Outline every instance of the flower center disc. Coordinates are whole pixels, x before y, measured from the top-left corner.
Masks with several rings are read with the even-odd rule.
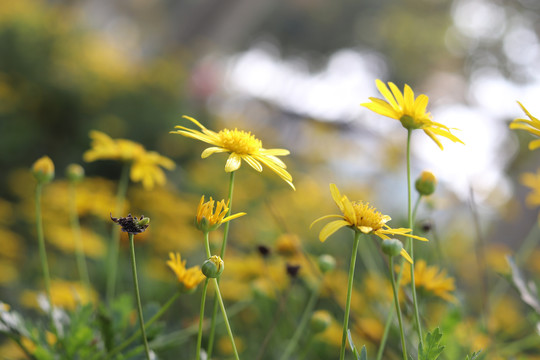
[[[227,149],[234,153],[243,154],[252,154],[257,153],[259,149],[261,149],[262,145],[261,141],[254,137],[251,133],[238,130],[237,129],[233,130],[223,129],[218,134],[222,143],[222,147]]]
[[[371,227],[375,231],[380,229],[384,225],[382,214],[367,204],[360,202],[354,201],[352,204],[356,214],[356,226],[362,226]]]

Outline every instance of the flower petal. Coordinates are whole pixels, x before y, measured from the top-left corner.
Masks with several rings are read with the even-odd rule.
[[[403,247],[400,252],[400,255],[406,259],[410,264],[413,264],[413,261],[409,254],[407,252]]]
[[[336,220],[331,222],[324,226],[319,235],[319,238],[321,242],[323,242],[331,235],[341,228],[350,225],[348,221],[342,220]]]
[[[203,159],[208,157],[216,153],[220,153],[227,152],[227,149],[226,149],[219,147],[209,147],[202,152],[201,157]]]
[[[241,162],[242,158],[239,154],[235,153],[231,153],[227,160],[225,167],[225,171],[228,172],[236,171],[241,166]]]

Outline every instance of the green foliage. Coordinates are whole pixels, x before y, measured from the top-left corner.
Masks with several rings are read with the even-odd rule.
[[[418,360],[434,360],[438,359],[444,348],[440,343],[442,338],[442,334],[439,328],[437,328],[426,335],[424,346],[421,344],[419,345]]]
[[[470,355],[471,356],[467,355],[466,360],[478,360],[480,359],[480,355],[481,351],[482,350],[475,352]]]
[[[367,360],[367,351],[365,345],[362,348],[360,354],[358,352],[353,342],[350,331],[348,328],[347,333],[348,341],[352,351],[354,355],[356,360]]]

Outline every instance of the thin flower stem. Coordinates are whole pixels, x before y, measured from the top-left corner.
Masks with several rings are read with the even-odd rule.
[[[218,299],[214,298],[209,337],[208,344],[207,355],[208,353],[208,359],[212,359],[211,358],[215,336],[215,331],[216,321],[218,306]],[[229,209],[225,217],[230,216],[232,211],[233,193],[234,189],[235,171],[230,173],[230,177],[228,193],[228,205]],[[220,253],[220,257],[224,260],[229,231],[230,221],[225,223],[224,228],[223,238]],[[218,282],[219,284],[219,277]]]
[[[150,326],[162,316],[170,307],[174,302],[182,293],[178,290],[160,309],[152,318],[145,323],[145,330]],[[110,351],[103,360],[108,360],[128,346],[140,336],[141,330],[139,329],[121,344]],[[96,360],[102,355],[98,354],[90,360]]]
[[[340,355],[340,360],[344,360],[347,335],[348,326],[350,310],[350,306],[352,294],[353,282],[356,259],[360,236],[360,232],[356,231],[354,237],[353,250],[351,254],[351,260],[349,269],[348,284],[348,290],[346,304],[343,326],[342,342],[341,346]]]
[[[69,203],[70,221],[74,236],[74,240],[76,252],[76,259],[79,275],[82,282],[89,292],[91,288],[87,265],[82,242],[82,238],[80,225],[79,218],[77,214],[76,199],[76,186],[75,182],[71,182],[69,188]]]
[[[218,280],[214,278],[214,284],[218,301],[222,311],[223,317],[229,337],[231,341],[232,346],[235,357],[236,360],[239,360],[239,357],[232,332],[227,315],[223,301],[220,291],[219,286]],[[208,358],[210,358],[209,355]]]
[[[281,358],[283,360],[288,360],[291,355],[295,349],[301,336],[304,332],[310,318],[312,314],[319,296],[322,280],[313,291],[310,297],[306,306],[300,322],[286,348]]]
[[[423,346],[423,340],[421,324],[419,314],[418,304],[416,292],[414,272],[414,244],[411,237],[409,238],[410,250],[409,254],[413,260],[413,264],[410,268],[411,280],[411,290],[414,308],[415,310],[415,321],[420,344]],[[412,190],[411,177],[411,140],[412,130],[408,130],[407,143],[407,179],[408,201],[408,226],[411,230],[411,234],[413,234],[413,216],[411,194]]]
[[[204,313],[206,297],[209,279],[207,278],[205,281],[202,292],[200,309],[199,326],[198,334],[197,338],[196,359],[197,360],[201,359],[200,358],[200,354],[202,339],[202,333],[203,325]]]
[[[137,302],[138,314],[141,332],[142,337],[145,349],[146,355],[147,360],[150,360],[150,351],[147,340],[144,322],[140,297],[137,274],[136,261],[135,257],[134,236],[133,234],[129,233],[129,237],[131,254],[132,272],[133,276],[135,297]]]
[[[407,360],[407,353],[404,333],[403,328],[402,318],[398,295],[396,287],[396,282],[394,276],[393,256],[390,256],[389,265],[390,276],[392,285],[394,301],[400,329],[400,333],[402,346],[403,360]]]
[[[413,211],[412,219],[413,225],[416,218],[417,211],[420,203],[423,196],[423,195],[420,194],[417,199],[414,206]],[[411,230],[414,231],[414,230],[411,226]]]
[[[209,243],[209,232],[204,232],[204,242],[207,259],[211,257],[211,253]]]
[[[107,302],[110,304],[115,294],[115,290],[117,273],[120,238],[120,228],[116,226],[113,226],[109,248],[107,268],[108,268],[107,274],[108,276],[107,280],[106,297]],[[115,210],[115,216],[123,211],[124,204],[129,181],[130,162],[125,162],[122,168],[122,171],[117,190]]]
[[[41,203],[42,184],[39,181],[36,186],[35,195],[36,228],[37,232],[39,250],[40,260],[41,262],[46,292],[47,300],[49,304],[49,311],[48,311],[53,332],[56,332],[56,327],[54,322],[53,313],[53,306],[51,294],[50,278],[49,269],[44,238],[43,229]]]

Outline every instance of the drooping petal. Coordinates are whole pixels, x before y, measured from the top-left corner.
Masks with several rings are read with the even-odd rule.
[[[221,153],[226,152],[229,150],[219,147],[209,147],[202,152],[201,157],[203,159],[208,157],[216,153]]]
[[[326,215],[319,218],[313,221],[310,225],[310,229],[312,228],[314,224],[322,220],[324,220],[330,218],[336,218],[336,217],[344,220],[344,217],[342,215],[338,215],[334,214],[332,215]]]
[[[225,167],[225,171],[228,172],[236,171],[241,166],[241,162],[242,158],[241,155],[235,153],[231,153],[227,160]]]
[[[351,225],[347,221],[343,220],[335,220],[325,225],[321,231],[320,230],[319,238],[321,242],[323,242],[330,236],[338,230],[343,227]]]
[[[409,254],[407,252],[403,247],[400,252],[400,255],[406,259],[410,264],[413,264],[413,261]]]
[[[247,162],[250,166],[256,170],[256,171],[261,172],[263,171],[263,168],[259,161],[258,161],[253,157],[249,155],[244,155],[243,158],[243,160]]]

